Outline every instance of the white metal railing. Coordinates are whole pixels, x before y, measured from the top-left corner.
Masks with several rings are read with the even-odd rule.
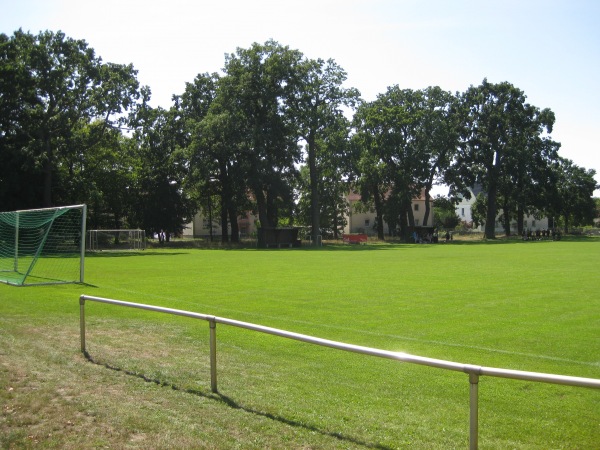
[[[80,336],[82,353],[86,354],[85,331],[85,302],[90,301],[122,306],[188,317],[203,320],[209,322],[210,334],[210,357],[211,391],[217,394],[216,339],[216,324],[218,323],[273,335],[340,350],[433,367],[465,373],[469,375],[470,391],[470,426],[469,445],[470,449],[478,449],[478,382],[480,376],[488,376],[590,388],[600,389],[600,379],[585,378],[505,369],[458,363],[449,361],[412,355],[402,352],[396,352],[344,343],[245,322],[182,310],[168,308],[84,295],[80,295]]]

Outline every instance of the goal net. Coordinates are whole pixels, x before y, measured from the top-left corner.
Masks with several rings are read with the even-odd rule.
[[[86,205],[70,206],[8,212],[0,212],[0,282],[16,285],[53,284],[62,283],[75,283],[84,281],[85,234],[86,218]]]
[[[145,250],[146,246],[146,238],[144,230],[134,229],[115,229],[113,230],[92,230],[88,231],[87,242],[87,248],[91,251],[108,251],[137,250]]]

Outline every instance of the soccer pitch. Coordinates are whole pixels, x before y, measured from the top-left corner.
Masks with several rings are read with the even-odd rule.
[[[469,434],[468,375],[346,353],[224,326],[218,328],[219,395],[211,394],[208,354],[208,326],[205,322],[98,304],[86,305],[88,350],[94,365],[79,353],[79,294],[84,294],[210,314],[343,342],[476,365],[600,379],[600,238],[579,239],[556,242],[461,242],[433,245],[379,244],[291,250],[201,250],[165,249],[131,253],[93,255],[86,258],[86,284],[22,288],[0,285],[1,362],[0,383],[5,410],[0,423],[0,443],[24,445],[28,436],[35,435],[42,442],[74,442],[73,447],[86,446],[88,442],[74,436],[78,426],[85,427],[94,445],[223,448],[466,448]],[[481,377],[479,388],[479,440],[481,448],[594,448],[600,435],[600,394],[599,390]],[[31,413],[26,420],[16,412],[32,406],[23,396],[18,367],[26,367],[49,380],[70,379],[69,397],[78,399],[62,408],[73,415],[72,426],[50,431],[43,418]],[[46,393],[51,403],[62,404],[53,393],[68,388],[55,386]],[[96,419],[90,424],[86,411]]]

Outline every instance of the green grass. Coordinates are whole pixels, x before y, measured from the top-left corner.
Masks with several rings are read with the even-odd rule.
[[[319,250],[254,250],[151,249],[141,253],[100,254],[86,257],[86,285],[24,287],[0,286],[0,447],[25,448],[41,445],[50,448],[434,448],[465,448],[468,444],[468,375],[347,353],[218,325],[218,395],[210,392],[207,322],[87,302],[87,346],[91,361],[79,353],[79,294],[86,294],[216,315],[340,341],[470,364],[594,378],[600,378],[600,238],[581,238],[556,242],[459,242],[436,245],[371,244],[366,246],[329,246]],[[480,448],[597,448],[600,431],[600,391],[596,390],[482,377],[480,383]]]

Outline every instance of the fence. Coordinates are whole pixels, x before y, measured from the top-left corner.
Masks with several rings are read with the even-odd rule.
[[[480,376],[487,376],[590,388],[600,388],[600,379],[595,379],[486,367],[460,363],[412,355],[402,352],[396,352],[338,342],[240,321],[187,311],[84,295],[80,295],[80,336],[82,353],[86,353],[85,332],[85,301],[91,301],[146,310],[165,313],[203,320],[209,322],[210,336],[210,359],[211,389],[214,394],[218,392],[217,383],[216,324],[218,323],[332,348],[351,352],[443,369],[462,372],[469,376],[470,390],[470,433],[469,437],[470,449],[478,449],[478,384]]]

